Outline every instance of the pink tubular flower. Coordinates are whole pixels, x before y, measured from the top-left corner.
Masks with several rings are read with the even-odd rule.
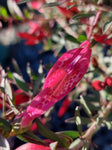
[[[47,76],[41,92],[35,97],[34,98],[31,103],[26,110],[23,115],[22,122],[22,127],[26,127],[30,125],[35,118],[38,117],[43,114],[58,101],[65,97],[76,85],[79,82],[86,72],[88,68],[90,60],[91,53],[91,49],[89,49],[90,45],[90,43],[89,41],[85,41],[85,42],[81,44],[79,48],[76,48],[69,51],[62,55],[53,66],[49,72]]]
[[[16,150],[50,150],[50,147],[41,145],[39,145],[31,143],[27,143],[25,144],[24,144],[15,149]]]

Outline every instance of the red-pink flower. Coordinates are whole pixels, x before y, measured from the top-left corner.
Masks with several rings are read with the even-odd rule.
[[[95,90],[99,91],[104,89],[106,85],[105,84],[105,83],[98,80],[94,80],[96,81],[93,81],[92,86]]]
[[[50,150],[50,147],[41,145],[39,145],[31,143],[27,143],[25,144],[24,144],[15,149],[16,150]]]
[[[29,3],[33,9],[35,9],[39,11],[39,12],[43,12],[43,8],[42,7],[43,3],[42,0],[41,1],[37,0],[33,1],[30,1]]]
[[[18,90],[14,91],[15,103],[16,107],[17,105],[21,105],[21,104],[29,101],[30,97],[24,93],[21,89],[16,89]],[[4,108],[3,107],[3,100],[4,99],[0,98],[0,109]],[[8,107],[10,106],[7,100],[5,103],[5,107],[9,108]]]
[[[106,77],[105,82],[105,83],[107,86],[111,86],[112,88],[112,77]]]
[[[79,12],[77,8],[76,7],[70,8],[72,9],[68,9],[65,7],[57,6],[57,7],[62,14],[66,17],[68,18],[72,18],[75,14]]]
[[[69,107],[71,103],[71,101],[68,96],[63,102],[60,108],[58,113],[58,117],[61,117],[65,114]]]
[[[33,45],[39,42],[40,41],[41,41],[46,38],[47,35],[46,34],[44,31],[40,31],[39,30],[38,35],[27,33],[28,32],[18,33],[18,34],[20,37],[27,40],[26,43],[26,45]]]
[[[73,6],[76,4],[73,2],[71,2],[66,0],[66,1],[63,2],[64,6],[64,7],[59,5],[58,7],[57,5],[58,10],[68,19],[72,18],[75,14],[79,12],[80,11],[76,8],[78,7]],[[60,0],[57,1],[62,2]]]
[[[57,99],[61,99],[65,97],[75,86],[81,79],[83,77],[87,70],[89,65],[91,53],[91,50],[89,49],[90,43],[87,41],[85,41],[79,48],[73,49],[67,52],[58,59],[58,60],[51,69],[48,74],[44,83],[43,88],[44,89],[49,88],[52,92],[53,97],[55,97]],[[85,46],[85,48],[82,47]]]
[[[79,48],[76,48],[69,51],[60,57],[54,65],[49,72],[47,76],[41,92],[35,97],[34,98],[31,103],[26,110],[23,115],[22,122],[22,127],[24,127],[29,126],[36,117],[38,117],[43,114],[58,101],[65,97],[76,85],[79,82],[86,72],[88,68],[90,60],[91,53],[91,49],[89,49],[90,45],[90,43],[89,41],[85,41],[85,42],[81,44]]]
[[[19,31],[18,36],[20,37],[27,40],[26,43],[26,45],[33,45],[45,39],[50,36],[50,32],[42,25],[36,22],[37,23],[31,22],[28,23],[28,24],[30,28],[28,32],[29,33],[25,32],[20,33]]]
[[[20,105],[21,104],[29,101],[30,97],[24,93],[21,89],[19,89],[14,92],[15,98],[15,103],[16,105]]]
[[[95,34],[94,37],[95,40],[100,43],[104,43],[110,45],[112,45],[112,38],[108,38],[108,35],[104,34],[101,35]]]

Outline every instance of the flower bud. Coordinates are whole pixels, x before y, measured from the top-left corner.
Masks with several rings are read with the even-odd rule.
[[[81,79],[83,77],[87,70],[89,65],[91,53],[91,49],[89,49],[90,43],[87,41],[86,41],[82,44],[86,45],[84,49],[82,46],[84,45],[82,45],[78,48],[71,50],[62,55],[57,61],[51,69],[48,74],[44,83],[43,88],[44,89],[49,88],[52,92],[52,96],[59,100],[65,97],[75,86]]]
[[[107,77],[105,80],[105,84],[109,86],[112,86],[112,77]]]
[[[92,83],[92,87],[96,90],[99,91],[104,89],[105,87],[105,83],[98,80],[96,80]]]
[[[58,101],[65,97],[76,85],[79,82],[86,72],[88,68],[90,60],[91,53],[91,49],[89,49],[90,45],[89,41],[85,41],[85,42],[81,44],[79,48],[76,48],[71,50],[67,52],[58,59],[49,72],[47,76],[41,92],[35,97],[34,98],[31,103],[28,107],[24,113],[22,120],[22,127],[25,127],[31,125],[32,121],[37,117],[38,117],[43,114]]]

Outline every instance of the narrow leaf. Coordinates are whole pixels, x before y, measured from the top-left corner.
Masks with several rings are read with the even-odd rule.
[[[40,74],[36,80],[34,84],[33,93],[33,97],[36,96],[39,88],[42,83],[42,80],[44,76],[43,74]]]
[[[21,76],[16,73],[13,73],[13,76],[19,88],[20,88],[24,91],[28,93],[29,91],[30,93],[30,90],[28,86]]]
[[[99,110],[100,106],[98,103],[95,104],[95,103],[86,102],[87,105],[91,111],[96,111]],[[96,104],[97,104],[97,105]]]
[[[73,17],[71,18],[74,19],[79,19],[84,18],[88,18],[95,15],[94,13],[79,13]]]
[[[25,142],[29,142],[37,144],[43,144],[41,145],[45,144],[45,141],[42,140],[32,132],[30,131],[27,132],[22,134],[17,136],[17,137]]]
[[[33,1],[35,0],[19,0],[21,1],[17,2],[17,4],[21,4]]]
[[[70,35],[69,34],[65,34],[65,36],[64,37],[68,40],[74,43],[76,43],[80,44],[80,43],[77,39]]]
[[[39,119],[36,119],[36,123],[37,123],[38,130],[42,136],[43,136],[53,141],[58,141],[58,144],[63,147],[68,147],[69,146],[68,143],[69,145],[67,138],[66,138],[61,137],[60,139],[60,135],[58,135],[48,129],[41,123]]]
[[[110,20],[106,22],[103,27],[103,33],[106,33],[107,31],[112,29],[112,20]]]
[[[54,142],[50,144],[50,146],[51,150],[56,150],[56,149],[58,142]]]
[[[79,35],[78,39],[76,39],[80,42],[85,42],[83,41],[87,40],[87,37],[84,35]]]
[[[83,97],[81,95],[80,97],[80,102],[83,108],[89,117],[93,116],[92,115],[92,114],[85,101]]]
[[[6,137],[8,136],[12,128],[12,127],[9,122],[8,123],[5,119],[1,118],[0,119],[0,129],[3,135]]]
[[[1,88],[3,88],[4,89],[6,94],[7,94],[7,97],[8,95],[11,101],[12,99],[12,90],[10,85],[7,79],[3,78],[1,82]]]
[[[80,115],[79,109],[78,105],[75,110],[75,119],[78,130],[80,135],[82,135],[82,127]]]
[[[71,149],[75,147],[80,144],[81,140],[79,137],[78,139],[77,139],[70,144],[69,149]],[[75,150],[75,149],[74,148],[74,150]]]
[[[81,123],[82,125],[87,124],[91,122],[90,118],[85,117],[81,117]],[[75,117],[73,117],[66,119],[65,122],[70,123],[75,123]]]
[[[0,10],[0,15],[5,18],[8,19],[8,15],[7,11],[5,7],[1,7]]]
[[[91,90],[91,94],[89,94],[82,97],[85,99],[86,103],[87,101],[92,102],[98,102],[99,104],[100,96],[99,92],[94,90],[90,89]]]
[[[77,131],[61,131],[63,132],[58,132],[60,133],[68,136],[72,138],[73,139],[78,137],[79,136],[79,132]]]
[[[53,7],[58,5],[60,3],[56,2],[50,2],[52,3],[47,3],[42,6],[44,7]]]

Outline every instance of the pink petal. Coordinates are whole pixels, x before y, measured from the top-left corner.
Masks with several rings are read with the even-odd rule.
[[[62,56],[61,56],[51,69],[48,74],[44,83],[42,91],[35,97],[24,113],[22,120],[22,127],[26,127],[30,125],[35,118],[38,117],[43,114],[58,101],[65,97],[76,85],[79,82],[86,72],[88,68],[90,60],[91,53],[91,49],[89,49],[90,43],[87,41],[85,41],[82,45],[81,43],[81,47],[71,50],[67,52]],[[85,48],[82,47],[85,46]]]
[[[51,92],[49,88],[45,88],[47,89],[43,90],[35,97],[34,98],[30,105],[29,105],[23,115],[22,121],[21,124],[22,127],[30,126],[33,120],[37,117],[38,117],[43,114],[51,107],[55,104],[56,100],[57,99],[55,99],[51,96]]]
[[[39,145],[31,143],[25,143],[27,144],[22,144],[24,145],[20,146],[14,150],[49,150],[51,149],[47,146]]]
[[[88,68],[89,62],[90,62],[91,50],[88,48],[76,48],[78,49],[74,49],[67,52],[62,56],[61,56],[51,69],[48,74],[45,81],[44,86],[43,84],[43,89],[47,88],[51,88],[50,89],[52,92],[53,97],[54,97],[58,100],[62,99],[65,96],[70,92],[81,79],[86,72]],[[87,43],[82,43],[85,44]],[[82,44],[81,46],[83,46]]]

